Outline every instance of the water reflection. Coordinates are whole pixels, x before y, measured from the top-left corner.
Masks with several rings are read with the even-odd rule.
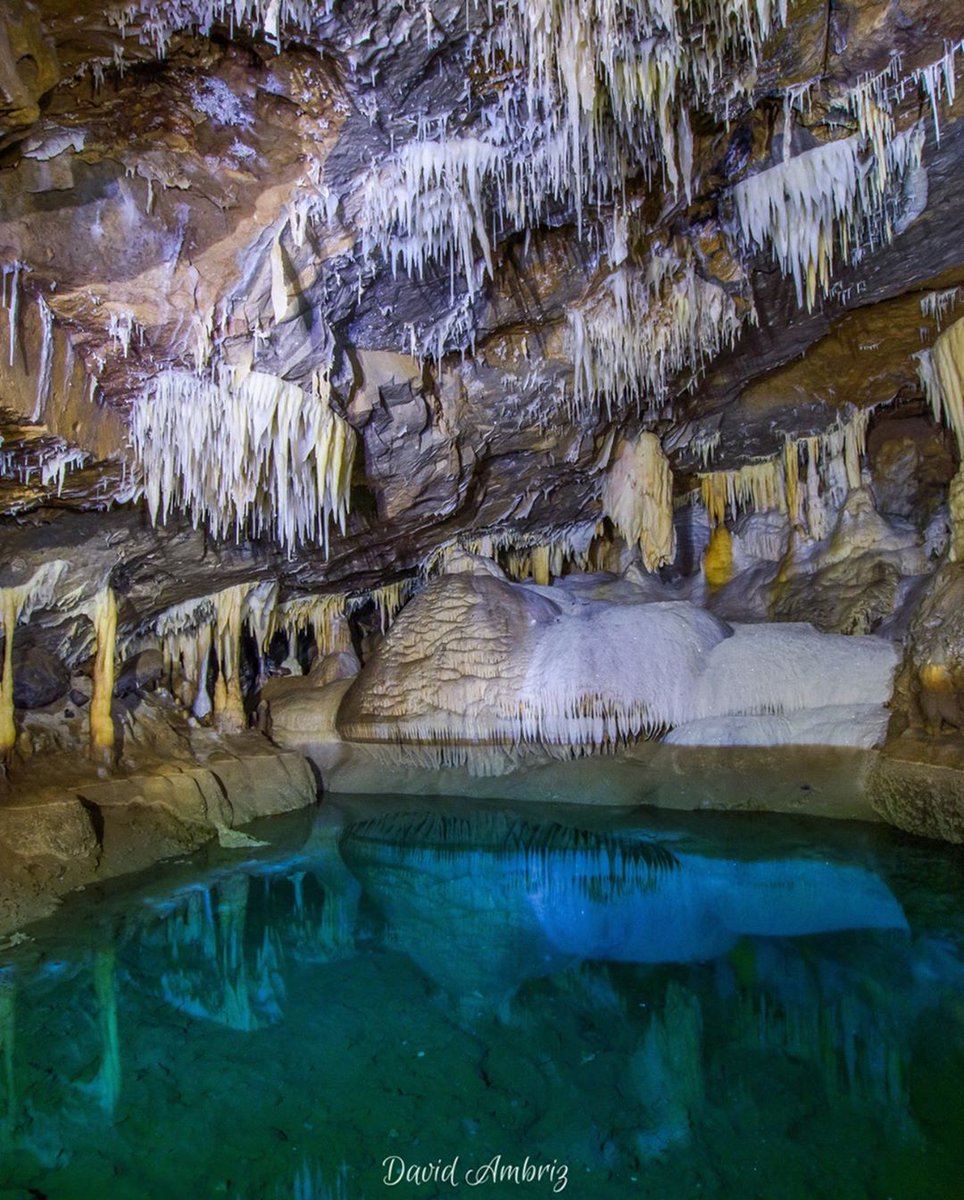
[[[560,818],[482,808],[468,815],[439,804],[428,810],[324,812],[301,845],[266,849],[242,864],[209,868],[90,906],[72,921],[51,922],[0,971],[0,1185],[70,1196],[126,1195],[381,1196],[381,1161],[389,1154],[477,1163],[497,1154],[569,1162],[572,1195],[638,1195],[641,1177],[656,1196],[745,1195],[745,1172],[754,1171],[766,1195],[805,1195],[813,1174],[833,1170],[844,1191],[941,1197],[962,1169],[960,1108],[930,1104],[929,1094],[957,1096],[964,1045],[964,929],[946,917],[959,909],[959,892],[928,892],[929,861],[890,834],[817,844],[822,825],[778,838],[679,817],[674,825],[618,821],[591,830]],[[199,1114],[212,1133],[202,1146],[196,1137]]]
[[[554,823],[541,825],[495,813],[467,818],[415,812],[361,822],[347,829],[341,843],[344,858],[383,911],[394,939],[432,977],[455,993],[469,993],[487,979],[493,987],[514,988],[524,979],[553,972],[564,958],[640,963],[680,963],[712,959],[730,952],[744,936],[789,937],[843,930],[885,929],[907,932],[907,921],[891,890],[874,874],[864,868],[794,856],[756,862],[722,858],[712,847],[677,849],[678,837],[598,834]]]

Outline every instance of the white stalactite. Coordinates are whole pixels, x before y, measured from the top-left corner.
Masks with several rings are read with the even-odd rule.
[[[858,134],[814,148],[749,177],[732,187],[738,229],[744,245],[751,251],[769,245],[780,270],[794,279],[798,304],[813,308],[817,295],[829,292],[836,257],[845,264],[857,260],[863,252],[862,242],[869,233],[886,245],[895,233],[890,209],[908,173],[920,165],[924,132],[919,124],[881,144],[877,156],[865,154],[865,142]]]
[[[940,333],[931,349],[918,354],[918,371],[924,392],[931,405],[936,420],[945,423],[954,434],[957,441],[959,454],[964,458],[964,316]]]
[[[133,407],[132,441],[144,475],[145,492],[152,521],[165,521],[173,510],[187,510],[196,526],[205,522],[216,536],[271,533],[289,552],[305,541],[323,541],[326,550],[331,523],[345,532],[356,440],[353,429],[330,408],[328,378],[320,375],[310,393],[267,373],[249,372],[239,383],[225,370],[214,383],[182,370],[159,374],[146,395]]]
[[[603,481],[602,499],[603,509],[629,546],[640,545],[644,568],[650,572],[674,561],[676,548],[673,508],[673,486],[671,469],[657,436],[650,432],[643,432],[633,441],[621,441],[616,448],[612,461]]]
[[[733,345],[746,319],[754,319],[749,305],[741,312],[733,298],[723,288],[702,278],[684,248],[679,251],[657,249],[644,268],[624,265],[609,275],[591,297],[569,312],[568,347],[574,363],[573,407],[577,413],[591,411],[604,403],[610,412],[615,404],[654,408],[665,400],[669,383],[678,372],[689,371],[691,386],[724,347]]]
[[[39,423],[42,419],[51,390],[54,346],[53,331],[53,314],[42,296],[37,297],[37,306],[41,329],[41,351],[35,403],[32,418],[33,423]]]

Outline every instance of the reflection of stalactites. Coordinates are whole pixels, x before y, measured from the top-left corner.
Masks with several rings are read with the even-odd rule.
[[[181,905],[171,910],[165,921],[165,928],[174,961],[179,961],[184,950],[197,946],[206,962],[214,962],[217,954],[217,939],[210,890],[206,886],[189,891]]]
[[[195,888],[180,896],[176,907],[166,916],[166,937],[174,967],[160,975],[164,999],[192,1016],[247,1033],[281,1019],[286,992],[283,974],[284,957],[281,937],[270,927],[253,936],[248,920],[251,877],[244,873],[219,880],[215,886]]]
[[[305,1158],[290,1183],[277,1183],[271,1193],[271,1200],[347,1200],[348,1194],[346,1175],[348,1166],[342,1165],[339,1169],[333,1184],[328,1183],[324,1172],[320,1164]]]
[[[294,903],[291,917],[284,932],[284,938],[291,946],[296,958],[306,961],[325,962],[339,957],[354,947],[354,919],[358,901],[357,885],[352,877],[345,881],[339,878],[335,887],[318,881],[321,891],[320,903],[313,887],[305,897],[304,883],[306,872],[299,871],[289,877],[294,889]]]
[[[219,970],[223,989],[222,1018],[229,1027],[249,1031],[257,1026],[250,1006],[244,950],[244,936],[250,880],[247,875],[239,874],[224,881],[219,890],[217,910],[220,946],[219,951]]]
[[[15,1022],[15,983],[11,973],[0,970],[0,1056],[2,1056],[0,1082],[0,1139],[6,1140],[13,1131],[17,1120],[17,1099],[14,1070]]]
[[[261,944],[257,952],[252,978],[252,985],[259,1012],[273,1021],[280,1020],[283,1015],[283,1007],[286,996],[286,990],[282,969],[284,961],[284,952],[280,937],[274,929],[265,927]]]
[[[757,948],[754,975],[766,975],[741,991],[735,1016],[729,1023],[739,1041],[753,1052],[770,1051],[813,1066],[820,1076],[824,1093],[830,1103],[846,1099],[885,1112],[898,1130],[907,1130],[912,1122],[902,1064],[904,1060],[903,1025],[892,1009],[871,1002],[847,984],[841,991],[839,978],[822,978],[802,971],[801,962],[770,948]],[[794,980],[793,995],[787,994],[787,980]],[[818,968],[822,976],[827,968],[825,963]]]
[[[93,970],[98,1022],[102,1045],[101,1065],[92,1087],[105,1111],[112,1115],[120,1096],[121,1082],[121,1064],[117,1016],[116,960],[113,947],[99,950],[95,953]]]
[[[353,930],[352,926],[353,908],[343,894],[326,888],[316,938],[316,945],[328,956],[333,957],[345,949],[353,946]]]
[[[662,874],[679,868],[679,861],[669,849],[655,841],[622,839],[553,822],[531,823],[499,813],[475,814],[471,819],[444,813],[397,813],[352,824],[346,835],[352,844],[378,845],[377,855],[385,860],[432,864],[452,860],[481,849],[492,859],[515,859],[526,890],[546,897],[576,894],[600,902],[619,896],[655,889]]]
[[[524,846],[526,888],[540,887],[545,894],[577,893],[598,903],[617,897],[655,889],[662,873],[678,869],[680,863],[673,853],[658,843],[647,841],[620,841],[609,835],[576,829],[556,823],[536,827]]]
[[[301,870],[293,873],[290,877],[294,893],[294,910],[296,914],[301,915],[304,910],[304,905],[303,884],[305,875],[305,871]]]
[[[629,1074],[633,1087],[641,1102],[645,1116],[645,1126],[635,1134],[639,1153],[645,1158],[655,1157],[689,1141],[694,1118],[703,1100],[703,1025],[699,1000],[695,994],[672,982],[667,990],[663,1010],[653,1016],[642,1043],[630,1059]]]

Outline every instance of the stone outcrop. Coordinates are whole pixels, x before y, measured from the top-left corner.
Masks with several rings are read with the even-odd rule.
[[[279,750],[254,734],[239,744],[223,748],[204,765],[166,764],[164,769],[144,770],[109,779],[67,783],[7,798],[0,805],[0,860],[3,866],[3,882],[0,888],[0,935],[50,911],[60,896],[76,887],[148,867],[159,860],[192,851],[215,837],[230,845],[252,844],[238,829],[258,818],[299,809],[316,802],[317,782],[306,760],[299,755]]]

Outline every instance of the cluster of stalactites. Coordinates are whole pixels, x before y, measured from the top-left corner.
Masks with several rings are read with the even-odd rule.
[[[294,596],[278,604],[272,619],[272,630],[283,633],[287,639],[290,649],[294,646],[299,635],[312,630],[317,651],[321,656],[351,649],[352,645],[349,628],[345,616],[349,596],[341,593],[328,593]]]
[[[649,0],[511,0],[496,7],[478,5],[467,11],[468,19],[486,29],[481,46],[490,77],[503,79],[495,97],[489,94],[473,127],[454,133],[445,117],[419,121],[413,137],[367,174],[360,183],[359,221],[367,253],[378,247],[393,266],[421,275],[429,263],[442,264],[471,294],[492,271],[491,240],[505,230],[536,228],[552,204],[573,208],[581,220],[585,203],[608,203],[621,197],[629,172],[642,168],[650,179],[659,176],[676,192],[692,193],[693,140],[686,100],[715,102],[727,63],[753,64],[768,33],[785,19],[785,0],[759,0],[756,4],[712,2],[698,6]],[[736,92],[749,85],[749,77],[732,84]]]
[[[891,136],[876,153],[867,154],[866,140],[859,134],[815,147],[743,180],[732,188],[736,222],[743,245],[751,252],[769,245],[783,274],[793,277],[798,303],[812,309],[818,294],[825,295],[830,291],[835,259],[843,263],[855,262],[870,248],[889,243],[895,234],[905,178],[920,165],[924,134],[921,124]]]
[[[152,47],[159,57],[165,57],[173,34],[183,31],[196,31],[205,36],[210,35],[215,25],[226,25],[232,34],[239,28],[263,34],[268,41],[279,48],[283,30],[290,27],[303,33],[310,31],[315,16],[331,11],[333,0],[238,0],[135,0],[108,10],[107,19],[125,37],[129,30],[136,31],[141,42]]]
[[[355,431],[330,408],[327,375],[319,374],[310,392],[267,373],[223,370],[213,380],[185,371],[167,371],[158,376],[134,408],[131,423],[133,445],[143,473],[145,494],[152,519],[165,521],[173,509],[187,511],[195,525],[206,523],[215,536],[269,533],[290,552],[301,543],[323,541],[326,553],[331,522],[345,532],[355,445]]]
[[[945,43],[943,54],[932,62],[905,74],[902,69],[901,56],[895,52],[886,68],[879,72],[865,76],[846,92],[846,104],[857,120],[861,134],[874,151],[879,163],[888,143],[894,138],[896,128],[894,110],[910,93],[919,92],[929,107],[936,140],[941,142],[940,113],[942,105],[954,103],[956,88],[956,58],[964,49],[964,41]]]
[[[957,320],[937,337],[932,348],[918,354],[918,372],[926,398],[930,402],[936,421],[945,423],[955,436],[960,454],[964,457],[964,317]]]
[[[755,4],[712,1],[698,6],[649,0],[516,0],[502,4],[485,42],[484,53],[490,66],[500,62],[516,65],[520,95],[517,101],[526,130],[541,125],[546,143],[555,142],[554,156],[564,172],[564,193],[578,209],[584,197],[597,199],[600,188],[620,189],[629,162],[657,165],[671,186],[689,192],[692,146],[684,98],[696,102],[715,101],[724,77],[724,64],[754,65],[767,35],[787,18],[785,0],[762,0]],[[737,71],[736,90],[744,85]]]
[[[70,445],[61,438],[46,436],[43,427],[26,431],[26,436],[20,441],[15,449],[0,452],[0,475],[9,478],[15,475],[24,486],[39,484],[42,488],[54,490],[57,496],[61,495],[69,473],[87,464],[91,456],[83,450]]]
[[[265,655],[275,634],[280,633],[287,639],[289,651],[286,668],[296,674],[301,670],[295,649],[299,635],[312,631],[318,657],[353,650],[348,615],[372,603],[384,634],[421,581],[416,578],[401,580],[359,593],[302,594],[280,600],[277,580],[237,585],[169,607],[155,619],[151,633],[130,636],[125,645],[126,652],[149,645],[159,645],[163,661],[163,676],[184,705],[200,720],[212,714],[222,727],[237,728],[245,723],[239,666],[242,628],[248,628],[258,657],[258,680],[265,679]],[[212,697],[208,683],[213,658],[217,662],[218,676]]]
[[[722,287],[701,277],[688,255],[658,249],[643,268],[625,264],[613,271],[589,299],[568,313],[568,343],[574,366],[573,407],[578,414],[604,404],[609,412],[617,402],[654,410],[665,400],[671,380],[681,372],[688,372],[691,386],[723,348],[734,344],[745,319],[754,319],[752,305],[739,303]]]
[[[946,289],[925,292],[920,298],[920,309],[922,316],[931,319],[936,323],[939,332],[942,328],[946,315],[954,310],[960,302],[964,301],[964,288],[958,287],[953,287]]]
[[[669,462],[656,435],[650,432],[642,432],[633,441],[621,440],[616,447],[603,481],[602,498],[603,510],[629,546],[640,546],[644,568],[651,572],[675,559],[676,544],[673,514],[673,478]]]
[[[421,580],[416,576],[397,580],[373,589],[351,595],[348,599],[345,608],[345,613],[354,613],[370,604],[374,607],[382,634],[388,631],[398,614],[417,589]]]
[[[442,545],[423,563],[420,575],[423,581],[436,575],[449,573],[462,553],[493,561],[510,580],[518,582],[530,580],[543,587],[570,571],[585,571],[597,569],[596,543],[601,524],[594,520],[549,531],[503,528],[474,532]]]
[[[154,629],[161,646],[165,672],[179,698],[200,720],[213,712],[216,721],[225,731],[243,728],[246,722],[240,675],[240,644],[243,623],[247,621],[255,633],[263,633],[262,599],[266,586],[276,594],[276,585],[247,582],[170,607],[157,618]],[[212,654],[217,658],[218,670],[213,697],[208,689]]]
[[[936,139],[940,141],[940,108],[955,101],[956,58],[964,49],[964,41],[946,44],[942,55],[929,64],[904,74],[897,54],[883,71],[864,77],[841,98],[856,120],[858,133],[790,157],[789,121],[792,109],[798,107],[810,85],[790,90],[786,98],[784,161],[737,184],[732,190],[738,227],[745,247],[752,250],[768,245],[782,271],[794,278],[798,302],[812,308],[818,295],[830,292],[835,259],[843,263],[855,262],[868,251],[889,243],[900,229],[906,206],[903,195],[909,175],[920,166],[925,130],[923,121],[898,132],[894,110],[910,92],[919,92],[929,105]]]
[[[826,536],[827,512],[840,506],[849,491],[861,485],[861,459],[865,451],[867,430],[872,409],[854,411],[849,420],[839,420],[821,434],[787,439],[782,454],[734,469],[701,473],[699,494],[713,528],[722,525],[728,517],[734,520],[741,511],[761,512],[774,510],[787,513],[792,526],[817,539]]]

